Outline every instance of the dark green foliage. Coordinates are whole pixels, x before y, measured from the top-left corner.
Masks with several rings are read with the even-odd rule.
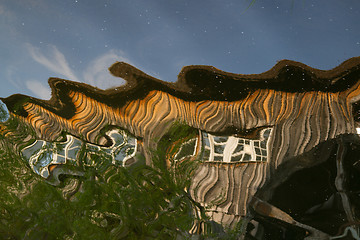
[[[91,158],[99,163],[90,167],[85,165],[79,166],[85,174],[81,177],[69,176],[61,176],[62,183],[59,188],[53,186],[31,171],[12,146],[17,137],[15,139],[5,138],[1,141],[0,178],[0,207],[0,236],[4,239],[142,239],[170,239],[178,237],[186,238],[189,230],[193,223],[193,211],[194,205],[185,190],[186,181],[176,181],[172,172],[167,169],[160,158],[154,157],[154,166],[150,167],[140,162],[130,169],[117,167],[107,164],[100,152]],[[80,163],[88,161],[84,152]],[[182,174],[182,179],[190,178],[186,174]],[[14,130],[16,124],[14,119],[12,125]]]
[[[160,142],[159,147],[153,154],[153,167],[145,165],[141,155],[137,156],[138,162],[130,168],[117,167],[109,163],[100,151],[91,157],[91,161],[96,161],[96,164],[89,165],[83,164],[88,161],[85,148],[76,170],[84,172],[83,176],[60,175],[61,185],[56,187],[50,184],[31,170],[14,147],[14,143],[21,141],[22,137],[28,136],[32,131],[24,131],[20,134],[0,139],[0,233],[1,239],[135,239],[191,239],[189,231],[193,225],[194,221],[208,225],[211,233],[210,225],[200,205],[192,200],[186,190],[190,182],[191,176],[196,167],[196,161],[186,160],[176,164],[176,168],[169,168],[165,163],[165,152],[172,142],[169,137],[175,141],[184,138],[193,136],[195,130],[177,123]],[[18,129],[21,123],[12,118],[8,122],[10,129]],[[202,236],[195,239],[206,238]]]
[[[68,239],[119,239],[123,238],[132,239],[158,238],[163,239],[173,238],[177,236],[185,237],[192,224],[193,218],[192,214],[193,204],[182,186],[172,179],[169,172],[165,172],[160,168],[151,168],[143,164],[138,165],[131,169],[119,168],[111,166],[102,172],[89,168],[85,170],[85,176],[75,179],[71,177],[64,179],[63,187],[54,187],[36,175],[14,154],[3,154],[1,160],[0,189],[2,193],[0,197],[1,210],[0,214],[0,235],[16,239]],[[79,185],[74,192],[65,194],[66,190],[72,185]]]

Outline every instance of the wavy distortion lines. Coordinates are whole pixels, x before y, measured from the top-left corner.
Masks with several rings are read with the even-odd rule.
[[[270,141],[271,146],[268,163],[245,163],[238,166],[221,166],[202,164],[201,169],[195,174],[191,188],[194,199],[205,205],[214,206],[207,209],[218,217],[220,213],[230,216],[245,216],[247,205],[256,192],[269,178],[269,164],[276,168],[290,157],[301,154],[319,143],[337,135],[352,131],[352,123],[344,124],[351,114],[347,112],[348,108],[342,106],[334,94],[330,93],[309,92],[305,93],[290,93],[264,89],[258,90],[241,101],[228,102],[224,101],[203,101],[197,102],[185,101],[162,91],[151,91],[142,99],[137,99],[129,102],[117,110],[78,92],[70,92],[69,94],[76,110],[74,116],[68,120],[63,119],[35,104],[29,104],[24,108],[29,114],[28,121],[33,123],[34,128],[43,136],[47,136],[50,132],[60,134],[61,130],[70,129],[71,134],[83,136],[87,141],[94,142],[102,129],[108,124],[124,127],[137,137],[145,138],[146,147],[154,146],[149,143],[165,132],[170,123],[179,120],[183,121],[193,127],[212,132],[224,131],[227,127],[232,126],[239,130],[265,126],[275,126]],[[224,224],[232,224],[233,217],[226,217],[221,217]]]
[[[200,130],[198,138],[203,134],[214,134],[228,139],[227,162],[216,162],[214,157],[221,158],[221,153],[214,154],[215,150],[208,155],[199,150],[199,156],[209,156],[213,162],[202,161],[191,183],[190,192],[194,199],[208,207],[209,213],[217,221],[226,225],[231,225],[247,214],[247,208],[251,199],[260,188],[271,179],[273,173],[284,163],[293,157],[303,154],[322,142],[347,133],[356,133],[355,129],[353,103],[360,99],[360,58],[355,58],[330,71],[322,71],[291,61],[281,61],[268,72],[252,75],[230,74],[212,67],[200,66],[185,67],[181,72],[177,83],[165,83],[146,74],[124,63],[116,63],[109,69],[113,74],[128,81],[128,84],[119,89],[100,90],[84,84],[57,79],[50,80],[50,85],[54,94],[50,102],[17,95],[4,100],[10,111],[33,127],[38,138],[49,141],[56,141],[64,132],[94,144],[99,144],[105,127],[110,125],[125,129],[142,143],[141,151],[147,158],[151,158],[150,152],[156,148],[159,140],[166,134],[172,123],[179,122]],[[251,145],[261,160],[238,159],[232,162],[233,157],[249,150]],[[254,140],[261,146],[261,141],[256,139],[264,128],[270,128],[266,143],[270,146],[254,147]],[[217,151],[225,151],[225,145],[219,142],[212,145]],[[244,144],[235,144],[241,137]],[[246,139],[251,139],[251,144],[245,145]],[[17,105],[21,105],[21,111],[17,112]],[[147,163],[151,163],[151,159],[147,159]]]

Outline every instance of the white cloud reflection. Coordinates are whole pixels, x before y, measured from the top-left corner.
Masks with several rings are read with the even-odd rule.
[[[44,85],[39,81],[33,80],[27,80],[25,83],[26,87],[32,92],[34,93],[36,97],[38,97],[42,99],[50,99],[51,93],[49,92],[51,92],[49,87]]]
[[[76,72],[71,68],[69,63],[64,54],[58,50],[57,46],[50,45],[48,48],[42,49],[37,48],[30,44],[27,44],[27,49],[32,59],[56,74],[62,75],[60,77],[74,81],[83,82],[102,89],[107,89],[122,85],[126,82],[122,79],[111,75],[108,70],[111,65],[117,61],[123,61],[133,65],[132,61],[125,57],[123,51],[111,50],[93,60],[82,70]],[[50,97],[50,88],[45,86],[40,81],[28,80],[26,83],[26,87],[38,97],[46,99]],[[77,77],[82,75],[82,78]]]
[[[55,73],[60,74],[66,78],[76,81],[78,81],[78,79],[70,67],[65,57],[56,47],[57,46],[49,45],[48,56],[49,54],[48,58],[40,49],[36,48],[30,44],[27,44],[27,46],[30,56],[37,62],[43,65],[49,70],[54,72]]]
[[[124,53],[120,51],[110,50],[110,51],[100,56],[91,62],[83,73],[84,78],[84,82],[97,87],[104,89],[115,87],[124,84],[125,82],[123,79],[112,76],[109,72],[108,69],[111,65],[117,61],[123,61],[128,63],[134,65],[128,58],[123,57]]]

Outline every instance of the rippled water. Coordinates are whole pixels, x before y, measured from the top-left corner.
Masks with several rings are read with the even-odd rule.
[[[122,160],[134,152],[134,140],[129,137],[125,140],[124,135],[114,133],[118,141],[111,146],[103,148],[84,143],[74,137],[68,136],[63,142],[51,143],[35,140],[31,132],[14,119],[10,119],[6,124],[9,128],[22,129],[17,135],[1,134],[0,177],[0,236],[4,239],[148,239],[158,238],[163,239],[171,239],[175,238],[184,239],[190,238],[189,231],[195,221],[209,225],[209,234],[211,235],[211,224],[206,217],[193,213],[200,212],[197,204],[192,201],[185,189],[188,184],[194,165],[185,161],[178,165],[176,173],[168,170],[161,160],[164,156],[160,153],[155,153],[154,167],[146,166],[141,160],[130,168],[122,167],[123,162],[119,163],[117,159],[120,154]],[[48,169],[56,162],[58,166],[58,179],[46,179]],[[60,157],[65,155],[68,157],[66,161]],[[126,148],[131,150],[126,153]]]

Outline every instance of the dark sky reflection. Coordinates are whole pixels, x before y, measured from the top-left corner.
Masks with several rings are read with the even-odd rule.
[[[232,0],[220,1],[147,1],[143,0],[111,1],[87,1],[79,0],[52,2],[41,0],[22,1],[16,0],[0,3],[0,49],[1,81],[0,96],[7,96],[17,92],[43,98],[50,98],[50,91],[46,82],[48,77],[52,76],[85,82],[103,88],[107,88],[122,84],[122,80],[111,77],[106,70],[114,61],[126,61],[150,74],[167,81],[174,81],[181,68],[185,65],[198,64],[211,65],[226,71],[238,73],[258,73],[268,70],[280,59],[289,59],[299,61],[316,68],[329,69],[334,67],[350,57],[358,56],[360,51],[360,34],[357,30],[360,17],[359,10],[360,2],[352,0],[344,1],[333,0],[309,1],[292,0],[282,1],[272,1],[258,0],[249,8],[250,0],[236,1]]]

